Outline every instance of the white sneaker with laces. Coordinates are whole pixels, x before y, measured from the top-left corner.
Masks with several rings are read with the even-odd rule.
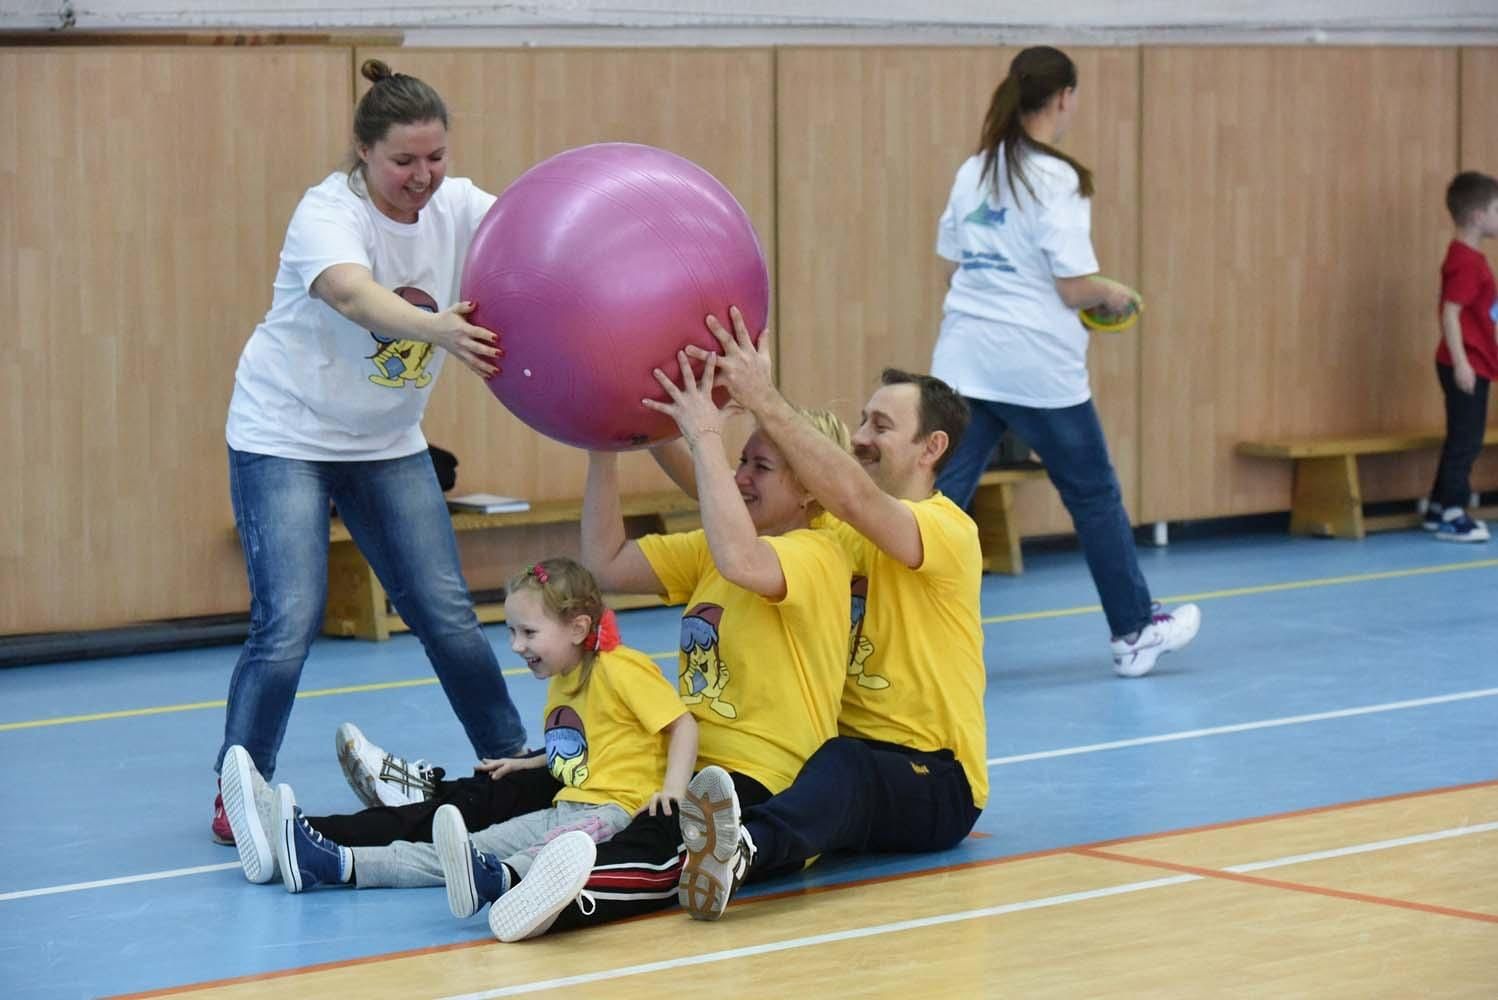
[[[691,917],[700,920],[718,920],[733,894],[742,882],[752,859],[752,845],[740,823],[740,808],[731,776],[721,767],[709,764],[689,782],[686,798],[679,803],[681,833],[688,853],[678,885],[678,901]]]
[[[1152,621],[1141,630],[1132,642],[1124,638],[1116,638],[1110,641],[1115,673],[1122,677],[1135,678],[1144,676],[1152,670],[1160,655],[1178,650],[1189,644],[1199,631],[1201,616],[1198,605],[1187,603],[1165,613],[1157,603],[1153,612]]]
[[[224,806],[245,877],[250,883],[265,884],[276,878],[279,872],[270,837],[273,827],[275,793],[259,773],[246,749],[235,744],[226,753],[222,764],[221,783]]]
[[[408,761],[387,752],[367,739],[354,723],[344,723],[338,727],[335,743],[338,758],[347,782],[366,807],[406,805],[427,800],[434,794],[436,781],[441,779],[442,771],[423,760]]]
[[[502,942],[514,942],[540,935],[549,929],[561,912],[575,901],[589,914],[593,905],[593,899],[583,891],[597,857],[596,845],[589,835],[577,829],[558,835],[538,853],[526,875],[491,905],[488,918],[490,928],[495,937]]]

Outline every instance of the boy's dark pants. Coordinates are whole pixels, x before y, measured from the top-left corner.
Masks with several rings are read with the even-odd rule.
[[[1445,399],[1446,433],[1430,501],[1443,507],[1467,508],[1471,496],[1470,473],[1482,449],[1486,427],[1490,381],[1478,376],[1472,394],[1464,393],[1456,384],[1453,367],[1437,363],[1436,368]]]

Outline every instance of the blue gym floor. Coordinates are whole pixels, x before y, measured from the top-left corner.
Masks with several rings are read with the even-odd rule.
[[[974,836],[952,852],[922,857],[830,859],[796,881],[775,883],[759,891],[850,880],[1498,778],[1498,545],[1440,545],[1417,531],[1374,536],[1363,542],[1309,540],[1258,532],[1181,539],[1164,549],[1141,548],[1141,561],[1158,600],[1200,602],[1205,620],[1196,642],[1141,681],[1112,676],[1101,612],[1079,553],[1069,548],[1030,551],[1023,577],[984,577],[991,799]],[[0,878],[0,996],[85,997],[158,989],[475,939],[486,930],[481,922],[457,923],[448,914],[443,890],[319,891],[298,896],[243,881],[233,849],[211,843],[208,828],[224,695],[238,649],[224,648],[0,670],[0,846],[7,864]],[[313,813],[357,809],[335,762],[332,733],[340,722],[353,719],[377,744],[462,770],[472,756],[415,640],[405,635],[382,644],[323,639],[309,659],[276,774]],[[677,609],[621,614],[624,639],[674,667]],[[545,687],[523,674],[498,625],[489,630],[523,714],[535,729]]]

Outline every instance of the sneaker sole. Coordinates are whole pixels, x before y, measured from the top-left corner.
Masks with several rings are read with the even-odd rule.
[[[688,853],[678,885],[678,902],[695,920],[717,920],[725,910],[732,888],[733,876],[732,863],[739,846],[740,810],[730,777],[719,768],[703,770],[689,785],[686,798],[680,803],[682,837]]]
[[[482,908],[483,902],[479,897],[473,877],[472,860],[469,835],[458,808],[445,804],[437,810],[433,822],[433,841],[444,876],[450,910],[454,918],[465,919],[474,915]]]
[[[225,756],[222,778],[222,791],[224,806],[245,878],[251,883],[262,884],[270,882],[275,876],[275,861],[267,833],[262,827],[253,799],[253,764],[247,751],[235,745]]]
[[[339,726],[335,736],[335,751],[347,783],[366,808],[375,808],[387,804],[380,800],[374,779],[361,764],[356,749],[359,742],[364,742],[362,733],[349,722]]]
[[[295,797],[288,785],[283,784],[276,787],[276,807],[273,814],[273,821],[276,828],[275,852],[286,891],[293,894],[302,892],[303,886],[300,871],[296,863],[294,844]]]
[[[1486,534],[1480,535],[1468,534],[1470,535],[1459,535],[1451,533],[1435,533],[1436,540],[1457,543],[1483,543],[1490,540],[1490,536]]]
[[[490,907],[488,921],[492,934],[501,942],[515,942],[541,934],[551,926],[559,913],[579,896],[590,877],[597,854],[596,845],[588,835],[579,831],[571,831],[557,837],[542,850],[526,875]]]

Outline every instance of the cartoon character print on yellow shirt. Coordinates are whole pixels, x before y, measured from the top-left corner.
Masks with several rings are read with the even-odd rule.
[[[872,640],[862,633],[867,603],[868,582],[865,576],[853,576],[851,586],[851,628],[848,676],[860,686],[872,690],[882,690],[889,687],[888,678],[868,672],[867,665],[877,650]]]
[[[600,652],[587,676],[559,675],[550,680],[545,712],[544,739],[547,769],[562,785],[555,800],[617,805],[632,814],[645,804],[664,779],[668,742],[662,731],[687,711],[672,684],[653,660],[637,650],[621,647]]]
[[[548,770],[562,784],[574,787],[582,787],[586,782],[589,774],[588,763],[588,741],[582,720],[571,706],[563,705],[552,710],[546,717],[544,737]]]
[[[683,660],[679,682],[682,701],[688,705],[701,704],[705,699],[712,711],[727,719],[737,719],[736,706],[722,697],[730,678],[729,668],[722,658],[718,630],[723,608],[717,604],[701,603],[691,608],[681,619],[680,644]]]
[[[415,388],[423,388],[431,382],[432,376],[425,368],[433,350],[432,345],[420,341],[391,339],[369,331],[379,348],[371,359],[378,373],[368,376],[371,382],[385,387],[400,388],[410,382]],[[436,301],[426,292],[418,288],[403,286],[394,290],[404,300],[420,309],[434,314],[439,311]]]

